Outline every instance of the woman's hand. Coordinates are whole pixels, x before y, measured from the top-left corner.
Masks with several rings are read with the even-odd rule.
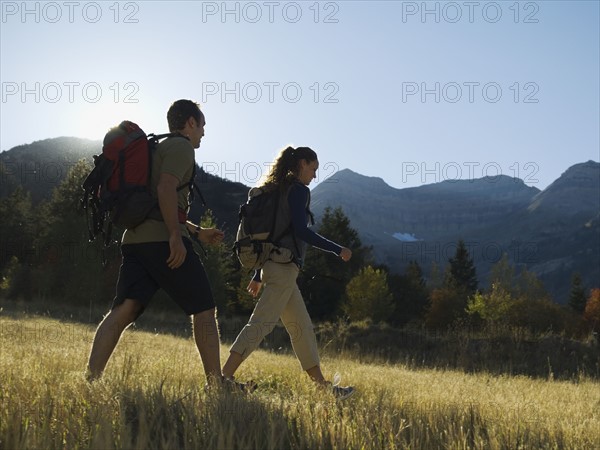
[[[339,255],[341,259],[345,262],[349,261],[350,260],[352,256],[352,252],[349,248],[343,247]]]
[[[262,284],[261,282],[255,280],[251,280],[247,287],[247,291],[252,294],[252,295],[255,299],[260,291]]]

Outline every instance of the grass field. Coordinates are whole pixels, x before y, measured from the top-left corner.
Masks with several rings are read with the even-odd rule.
[[[63,322],[42,316],[16,317],[0,313],[0,449],[155,448],[259,448],[263,449],[318,448],[504,449],[557,448],[600,449],[600,382],[584,377],[574,381],[559,381],[432,369],[414,370],[402,365],[360,364],[352,360],[326,356],[322,362],[327,377],[331,378],[336,371],[343,375],[342,384],[354,384],[359,392],[348,401],[338,402],[311,384],[292,355],[258,351],[240,368],[238,378],[257,380],[260,388],[251,395],[205,390],[202,368],[191,338],[138,331],[126,331],[102,379],[94,384],[85,382],[83,373],[94,330],[92,326]],[[228,347],[222,346],[222,358],[226,357]]]

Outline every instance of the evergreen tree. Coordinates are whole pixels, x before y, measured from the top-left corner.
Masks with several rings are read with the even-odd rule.
[[[105,250],[100,238],[90,244],[84,213],[81,209],[82,183],[91,168],[89,162],[82,160],[71,168],[64,180],[54,189],[51,200],[41,206],[38,225],[40,230],[36,236],[35,243],[39,257],[35,270],[36,276],[32,286],[39,295],[59,298],[63,301],[90,304],[99,302],[104,306],[113,294],[118,270],[118,248],[116,244]],[[103,271],[102,264],[103,253],[108,257],[109,263]],[[113,240],[120,239],[117,229],[113,234]]]
[[[356,230],[350,227],[350,221],[340,208],[332,209],[327,207],[316,232],[327,238],[351,249],[353,253],[351,260],[345,263],[338,257],[332,254],[309,246],[307,253],[302,275],[299,280],[301,290],[311,317],[318,319],[330,319],[335,317],[341,307],[345,293],[345,287],[349,281],[370,259],[370,248],[363,246]]]
[[[422,319],[428,302],[428,294],[425,280],[423,276],[422,269],[416,261],[411,261],[403,275],[389,275],[388,280],[394,301],[394,309],[393,313],[390,317],[390,322],[397,325],[406,323],[412,320]]]
[[[0,271],[11,259],[13,267],[15,263],[13,257],[17,258],[20,263],[29,263],[34,254],[33,249],[33,237],[35,232],[34,215],[32,208],[31,197],[29,193],[19,186],[7,197],[0,199],[0,216],[2,219],[0,222]]]
[[[444,283],[444,278],[443,273],[436,261],[432,261],[431,266],[430,272],[429,276],[427,280],[427,284],[430,289],[437,289],[443,287]]]
[[[230,314],[231,305],[235,303],[237,287],[239,282],[236,277],[232,262],[228,256],[231,252],[223,241],[217,245],[198,244],[196,241],[195,246],[202,247],[198,252],[201,258],[209,280],[217,309],[220,314]],[[200,225],[205,228],[217,227],[211,210],[209,208],[201,218]]]
[[[468,303],[469,299],[475,294],[478,284],[475,267],[463,240],[459,240],[457,248],[454,257],[449,259],[449,265],[446,267],[443,286],[432,290],[430,295],[428,308],[425,317],[426,325],[432,328],[442,328],[447,327],[455,323],[459,319],[466,316]]]
[[[586,300],[585,289],[582,284],[582,280],[579,273],[574,273],[572,277],[570,294],[568,304],[573,310],[579,314],[583,314],[586,306]]]
[[[416,261],[411,261],[406,271],[406,278],[408,282],[409,290],[408,298],[410,303],[409,313],[412,318],[420,319],[422,318],[427,305],[427,300],[428,294],[426,284],[421,267]]]
[[[29,271],[27,265],[20,262],[17,256],[12,256],[8,262],[2,269],[0,276],[0,294],[4,297],[12,299],[17,299],[28,295],[29,293],[27,288]]]
[[[458,242],[457,250],[454,257],[449,259],[449,268],[446,273],[445,284],[448,287],[454,287],[465,291],[469,296],[475,293],[478,286],[478,282],[476,274],[476,270],[472,259],[469,254],[464,241],[461,238]]]
[[[4,163],[0,160],[0,198],[4,199],[6,197],[10,196],[20,185],[14,174],[11,170],[7,169]]]
[[[29,298],[31,294],[31,267],[36,261],[36,250],[33,242],[35,234],[38,230],[35,224],[36,213],[32,209],[31,195],[19,185],[9,196],[0,200],[0,260],[0,277],[5,285],[4,293],[11,298]]]

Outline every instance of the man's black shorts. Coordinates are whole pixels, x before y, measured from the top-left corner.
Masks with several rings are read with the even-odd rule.
[[[204,268],[189,239],[183,238],[184,243],[187,250],[187,255],[182,265],[175,269],[169,268],[166,262],[170,254],[169,242],[155,242],[121,245],[122,261],[117,284],[116,295],[113,302],[113,308],[122,303],[127,299],[136,300],[146,307],[157,290],[161,288],[182,308],[187,315],[192,315],[215,307],[211,288]]]

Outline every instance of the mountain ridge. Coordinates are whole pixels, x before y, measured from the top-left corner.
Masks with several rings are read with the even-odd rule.
[[[53,189],[57,187],[66,176],[70,168],[82,159],[92,162],[92,156],[101,152],[103,142],[77,137],[59,137],[36,141],[30,144],[21,145],[0,153],[0,198],[9,195],[17,186],[21,186],[30,193],[34,207],[42,201],[50,198]],[[248,186],[208,174],[200,168],[197,172],[196,181],[207,202],[207,208],[211,209],[219,225],[226,223],[230,233],[236,231],[229,228],[237,225],[238,208],[247,198]],[[205,209],[200,203],[200,199],[196,199],[191,208],[190,215],[194,220],[198,220]]]
[[[312,192],[313,209],[317,216],[327,207],[342,207],[364,242],[373,246],[377,261],[384,263],[394,271],[401,272],[411,259],[420,263],[426,272],[433,261],[442,266],[451,257],[458,239],[466,240],[471,245],[480,280],[485,285],[492,265],[506,252],[515,266],[527,268],[538,275],[557,299],[563,303],[567,297],[572,273],[578,271],[589,285],[597,285],[600,280],[600,162],[588,161],[571,166],[556,180],[543,190],[528,186],[521,180],[506,176],[486,177],[470,180],[454,180],[401,189],[391,187],[377,177],[367,177],[345,169],[334,175],[336,183],[321,182]]]
[[[429,239],[439,237],[451,231],[453,226],[460,228],[466,223],[478,224],[483,220],[500,220],[505,214],[528,204],[533,196],[540,192],[537,188],[526,186],[521,180],[515,181],[509,177],[488,177],[472,180],[445,181],[428,185],[398,189],[388,185],[379,178],[362,176],[348,169],[343,169],[329,182],[325,180],[312,190],[312,207],[317,213],[322,212],[325,206],[341,206],[349,215],[352,223],[364,233],[372,231],[375,224],[380,224],[381,231],[391,234],[397,232],[413,234],[418,238]],[[448,201],[460,201],[464,206],[460,211],[449,208]],[[379,202],[387,202],[386,209],[381,209],[371,201],[375,196]],[[489,201],[495,202],[496,208],[490,208]],[[343,196],[337,189],[343,185]],[[499,205],[504,205],[503,209],[497,210]],[[436,204],[431,209],[426,206]]]
[[[379,177],[362,175],[349,169],[343,169],[324,180],[313,189],[311,206],[318,219],[326,207],[341,207],[366,245],[371,245],[377,262],[387,264],[392,272],[402,272],[410,260],[417,260],[428,276],[432,261],[443,267],[451,256],[458,238],[468,241],[472,250],[481,286],[485,287],[490,268],[505,251],[515,266],[528,268],[539,276],[558,301],[563,302],[568,294],[571,273],[578,271],[589,287],[598,285],[600,278],[600,163],[591,160],[568,167],[560,177],[543,190],[525,184],[522,180],[506,176],[486,177],[470,180],[449,180],[408,188],[394,188]],[[19,186],[30,192],[34,206],[40,201],[49,199],[53,189],[58,186],[70,168],[79,160],[100,152],[102,142],[79,138],[59,137],[21,145],[0,153],[0,197],[6,197]],[[223,179],[199,170],[197,181],[219,225],[225,224],[228,235],[236,234],[238,208],[247,198],[248,186]],[[195,221],[204,210],[197,201],[192,208],[192,217]]]

